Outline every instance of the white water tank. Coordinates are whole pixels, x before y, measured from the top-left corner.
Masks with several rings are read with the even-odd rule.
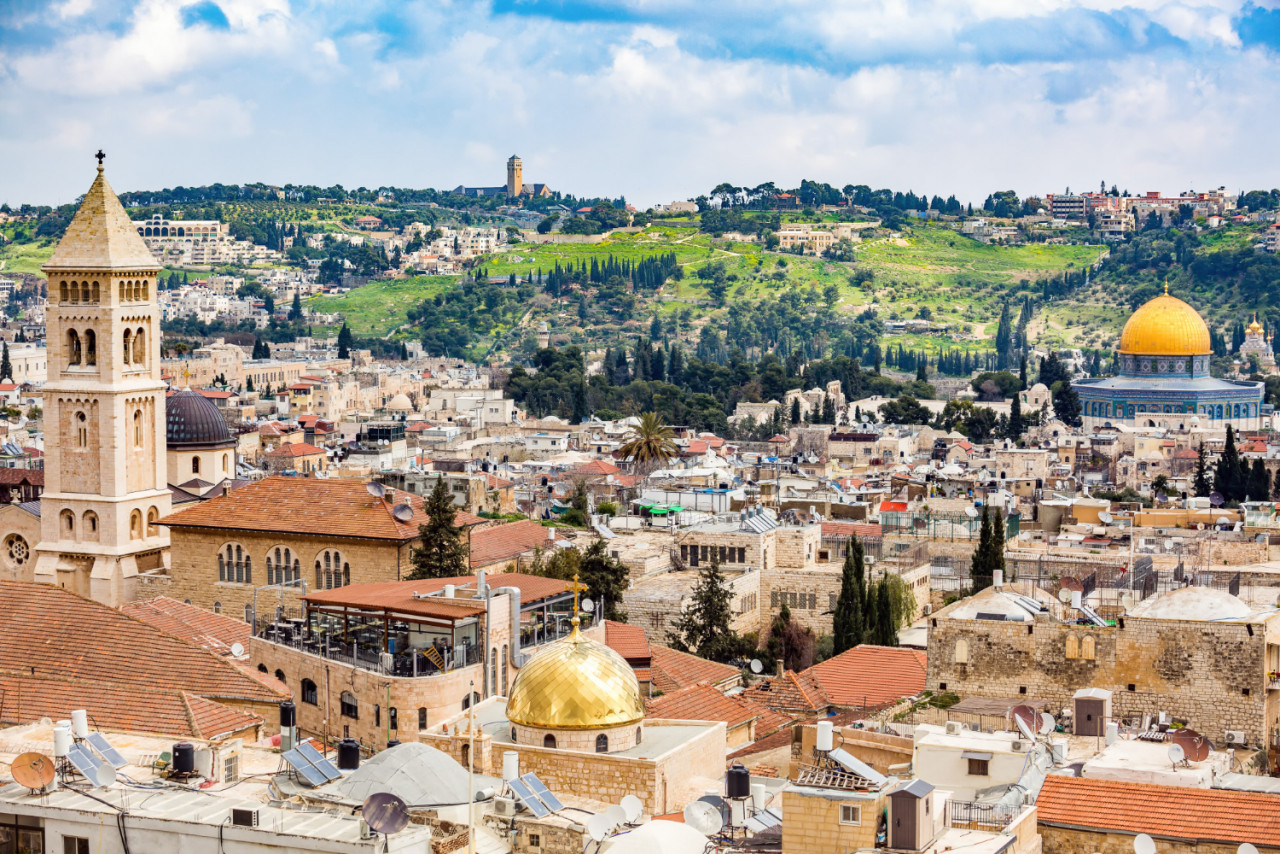
[[[502,775],[504,782],[509,782],[519,777],[519,754],[515,751],[504,751],[502,763]]]
[[[752,783],[750,788],[753,808],[757,812],[764,810],[766,803],[766,793],[767,791],[765,783]]]
[[[195,774],[206,779],[213,779],[213,751],[208,748],[200,748],[195,751]]]
[[[65,758],[69,753],[73,742],[71,730],[60,726],[55,728],[53,732],[54,739],[54,756],[57,758]]]
[[[452,584],[446,584],[443,589],[443,596],[450,599],[455,598],[456,592],[456,586]]]
[[[1071,591],[1071,606],[1073,609],[1080,610],[1082,603],[1082,591]]]
[[[1003,585],[1004,579],[1004,574],[1003,570],[993,570],[993,587],[999,588]]]
[[[87,714],[86,710],[73,710],[71,714],[71,727],[73,735],[78,739],[88,738],[89,730]]]
[[[816,747],[819,751],[828,752],[832,750],[834,745],[833,736],[834,725],[829,721],[821,721],[817,724],[816,733]]]

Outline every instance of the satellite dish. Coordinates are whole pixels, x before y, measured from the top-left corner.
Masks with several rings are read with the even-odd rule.
[[[1208,757],[1211,747],[1209,740],[1194,730],[1188,729],[1180,729],[1170,733],[1168,738],[1171,743],[1177,745],[1182,749],[1187,760],[1197,762],[1202,761]]]
[[[622,799],[620,804],[626,815],[626,819],[627,823],[635,823],[643,814],[643,802],[636,795],[627,795]]]
[[[1105,511],[1101,511],[1098,515],[1099,520],[1106,524],[1111,524],[1114,520],[1114,516],[1109,512]]]
[[[1211,505],[1218,508],[1224,504],[1224,498],[1222,494],[1214,491],[1209,497]]]
[[[1251,843],[1246,842],[1237,847],[1237,854],[1259,854],[1257,847]]]
[[[627,819],[627,814],[625,809],[618,805],[612,805],[604,812],[612,827],[618,827],[626,823]]]
[[[28,752],[20,755],[13,760],[11,767],[11,773],[16,782],[34,792],[42,790],[52,783],[55,778],[55,765],[53,760],[37,752]]]
[[[686,824],[706,836],[716,835],[723,828],[724,822],[719,810],[710,804],[700,801],[695,801],[688,804],[682,813]]]
[[[1170,550],[1174,549],[1175,545],[1174,540],[1170,538],[1164,541],[1164,546],[1166,550]]]
[[[1140,834],[1134,838],[1133,847],[1136,854],[1157,854],[1157,849],[1152,837],[1146,834]]]
[[[1220,526],[1229,524],[1230,520],[1224,516],[1219,516],[1216,521],[1215,524]]]
[[[581,610],[588,612],[594,612],[595,603],[589,598],[583,598],[581,601]]]
[[[1029,740],[1034,740],[1035,731],[1039,725],[1039,713],[1032,707],[1028,705],[1018,705],[1010,712],[1016,726],[1023,736]]]
[[[399,504],[394,507],[392,512],[395,519],[402,523],[409,523],[413,518],[414,512],[411,506],[407,504]]]
[[[610,824],[610,820],[606,814],[596,814],[587,819],[586,826],[589,835],[591,839],[597,842],[603,841],[609,834],[612,829]]]
[[[1173,743],[1168,746],[1167,753],[1169,760],[1172,764],[1176,765],[1186,759],[1186,755],[1183,748],[1178,743]]]
[[[1058,598],[1064,604],[1069,604],[1072,598],[1072,591],[1065,587],[1064,587],[1059,591]]]
[[[1055,730],[1056,723],[1052,716],[1048,714],[1043,714],[1039,729],[1039,733],[1042,735],[1047,735]]]
[[[366,483],[366,489],[369,494],[377,498],[381,498],[386,494],[386,490],[383,484],[375,481]]]
[[[230,653],[232,656],[237,658],[243,656],[245,652],[243,645],[237,642],[232,645],[230,649]]]
[[[977,518],[979,515],[978,511],[972,506],[966,506],[965,511],[966,515],[970,518]]]
[[[1124,593],[1121,597],[1121,604],[1127,612],[1133,608],[1134,602],[1132,595],[1128,593]]]
[[[115,768],[109,764],[105,763],[97,766],[93,774],[95,786],[104,788],[109,786],[116,781],[117,775]]]
[[[408,807],[400,797],[388,792],[376,792],[365,799],[361,809],[365,821],[374,831],[389,835],[400,832],[408,825],[410,817]]]
[[[749,667],[752,673],[759,674],[763,672],[763,663],[758,659],[752,659],[749,664]]]

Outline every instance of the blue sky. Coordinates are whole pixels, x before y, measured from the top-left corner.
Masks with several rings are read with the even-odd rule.
[[[455,0],[0,0],[0,201],[67,202],[84,190],[92,176],[91,152],[103,147],[118,190],[242,181],[450,187],[502,183],[505,157],[520,153],[528,179],[580,194],[620,195],[642,205],[696,196],[718,183],[796,185],[802,177],[980,199],[995,189],[1012,188],[1024,195],[1115,184],[1130,191],[1276,187],[1272,142],[1280,132],[1280,15],[1275,2],[1133,0],[500,0],[472,3]]]

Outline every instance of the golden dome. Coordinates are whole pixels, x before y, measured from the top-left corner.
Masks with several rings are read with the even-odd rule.
[[[1263,330],[1263,326],[1257,321],[1256,314],[1246,330],[1248,334],[1260,334]]]
[[[1162,356],[1178,356],[1207,355],[1211,353],[1210,336],[1206,325],[1196,310],[1184,301],[1165,293],[1145,303],[1127,321],[1121,334],[1119,352],[1127,354]]]
[[[544,729],[600,729],[639,723],[646,715],[639,684],[631,667],[622,656],[607,646],[582,636],[575,627],[570,635],[549,645],[521,668],[512,686],[506,708],[507,719],[515,724]]]

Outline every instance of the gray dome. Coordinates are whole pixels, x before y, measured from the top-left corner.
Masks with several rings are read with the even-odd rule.
[[[231,444],[235,443],[225,420],[215,405],[199,393],[189,390],[184,390],[166,398],[166,441],[169,448]]]
[[[375,792],[391,792],[411,806],[430,806],[466,803],[468,799],[468,772],[462,765],[442,751],[419,742],[407,742],[382,751],[362,763],[359,768],[333,784],[343,796],[354,801],[362,801]]]

